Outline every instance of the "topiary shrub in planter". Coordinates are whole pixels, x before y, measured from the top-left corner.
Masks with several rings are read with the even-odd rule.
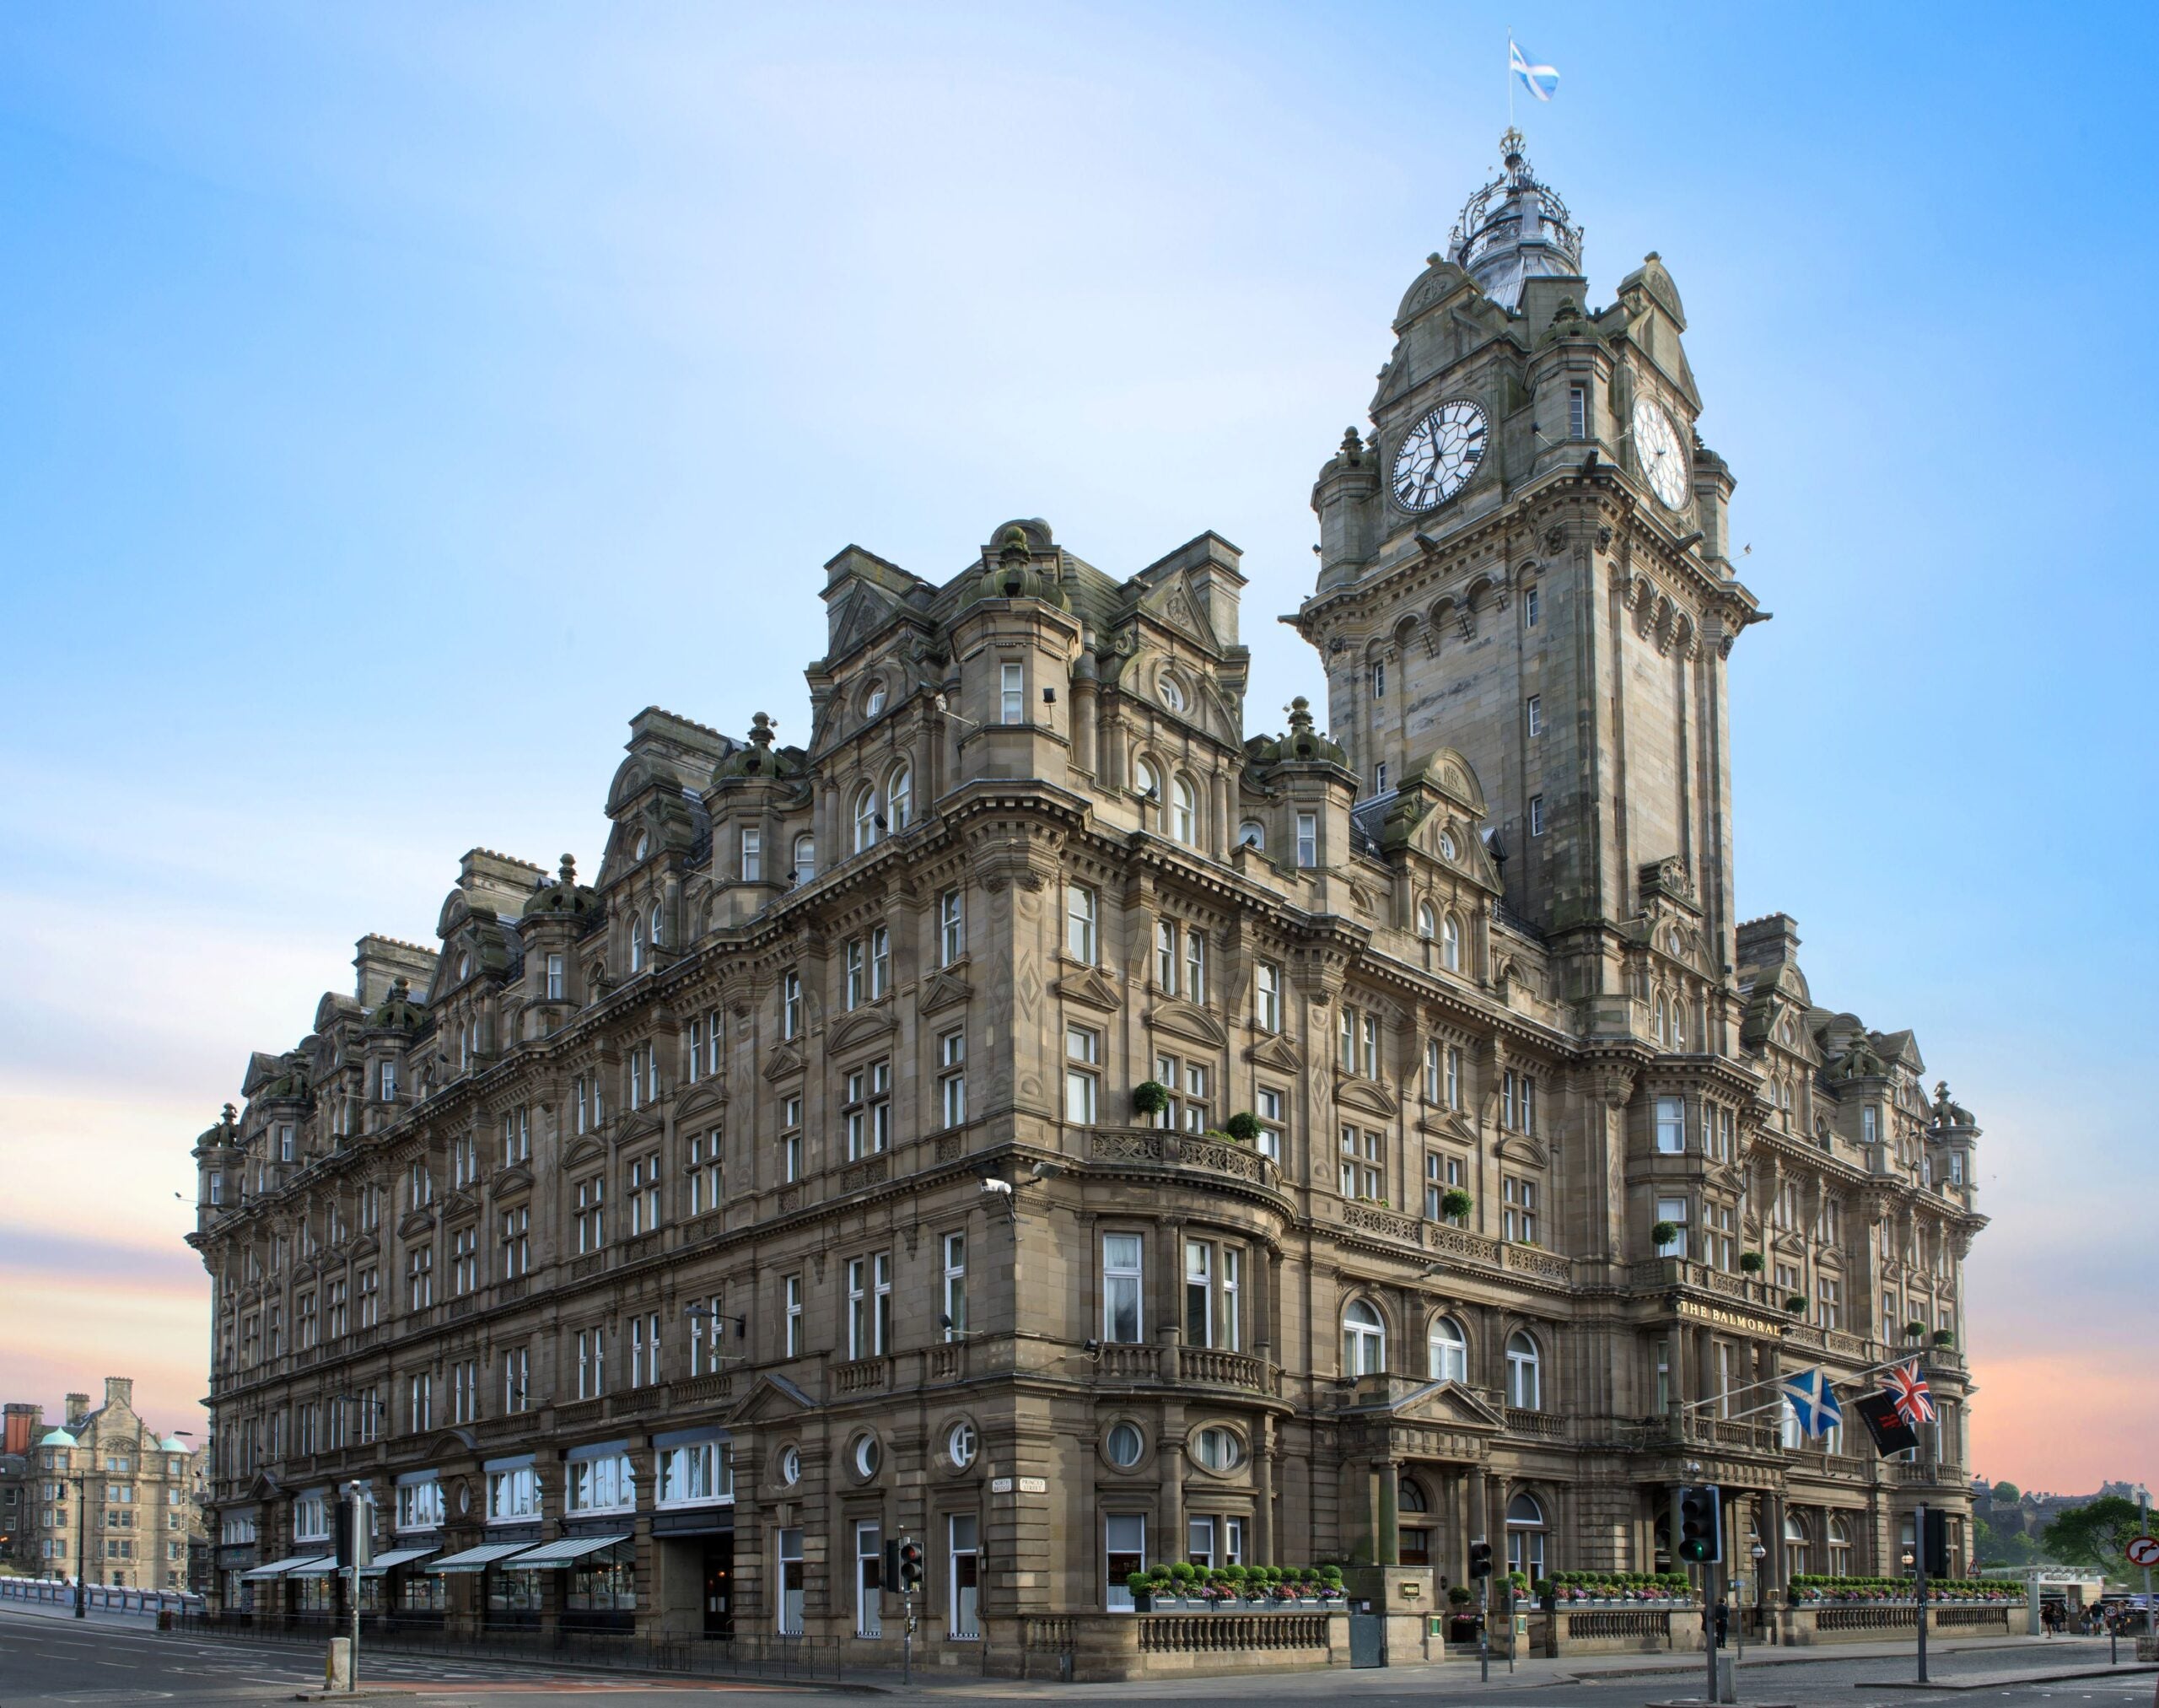
[[[1257,1117],[1249,1111],[1241,1111],[1231,1115],[1225,1124],[1225,1130],[1229,1137],[1240,1142],[1252,1143],[1257,1140],[1263,1129]]]
[[[1155,1581],[1149,1574],[1144,1572],[1132,1572],[1125,1579],[1126,1587],[1133,1597],[1136,1612],[1152,1611],[1152,1598],[1156,1587]]]
[[[1443,1216],[1451,1220],[1462,1220],[1468,1216],[1473,1207],[1473,1200],[1467,1192],[1457,1188],[1449,1189],[1441,1196],[1440,1207]]]
[[[1906,1323],[1903,1332],[1906,1339],[1911,1340],[1921,1339],[1926,1333],[1925,1323],[1914,1321]]]
[[[1954,1346],[1957,1339],[1952,1330],[1946,1329],[1936,1330],[1931,1338],[1933,1345],[1946,1349]]]
[[[1749,1251],[1740,1254],[1739,1265],[1742,1271],[1750,1274],[1761,1273],[1765,1266],[1765,1259],[1760,1252]]]
[[[1788,1313],[1797,1315],[1804,1313],[1808,1303],[1804,1295],[1793,1294],[1787,1296],[1785,1301],[1785,1307]]]
[[[1151,1117],[1159,1115],[1168,1107],[1171,1095],[1168,1087],[1155,1080],[1149,1080],[1140,1083],[1132,1092],[1134,1109],[1142,1115]]]
[[[1674,1243],[1679,1237],[1681,1231],[1677,1224],[1668,1220],[1659,1220],[1652,1225],[1650,1234],[1653,1242],[1660,1247]]]
[[[1450,1603],[1456,1607],[1467,1607],[1473,1599],[1473,1593],[1467,1586],[1453,1585],[1447,1590],[1447,1597]]]

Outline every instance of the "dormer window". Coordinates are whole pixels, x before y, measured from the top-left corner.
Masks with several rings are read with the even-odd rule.
[[[887,691],[881,680],[873,680],[868,689],[864,700],[863,712],[865,718],[874,718],[880,714],[887,703]]]
[[[634,844],[633,859],[642,860],[647,857],[650,850],[650,840],[649,832],[640,832]]]
[[[1160,679],[1159,696],[1164,709],[1174,714],[1182,714],[1186,710],[1187,702],[1183,691],[1174,677],[1166,675]]]
[[[456,962],[456,979],[461,983],[470,977],[471,965],[470,952],[460,951]]]
[[[1442,831],[1438,840],[1439,851],[1442,858],[1451,861],[1456,859],[1458,854],[1457,844],[1451,832]]]

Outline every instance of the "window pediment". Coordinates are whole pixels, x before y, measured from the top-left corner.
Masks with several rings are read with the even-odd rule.
[[[1505,1131],[1494,1144],[1494,1153],[1499,1159],[1525,1167],[1542,1169],[1548,1166],[1549,1154],[1532,1137],[1511,1131]]]
[[[428,1209],[423,1208],[409,1211],[398,1223],[396,1231],[401,1239],[411,1239],[432,1229],[434,1225],[434,1217]]]
[[[763,1077],[767,1080],[775,1082],[789,1075],[800,1074],[804,1069],[804,1059],[799,1049],[792,1043],[781,1043],[772,1049],[762,1071]]]
[[[1115,987],[1098,968],[1075,967],[1056,982],[1053,989],[1064,999],[1106,1012],[1115,1012],[1122,1007],[1122,999]]]
[[[604,1160],[607,1150],[597,1138],[587,1134],[579,1138],[563,1155],[561,1167],[563,1172],[573,1172]]]
[[[1427,1105],[1428,1112],[1419,1123],[1420,1130],[1429,1135],[1447,1139],[1473,1148],[1478,1145],[1479,1136],[1475,1126],[1461,1110]]]
[[[1336,1085],[1335,1100],[1338,1105],[1365,1114],[1390,1118],[1399,1113],[1399,1101],[1382,1085],[1376,1081],[1357,1078],[1339,1078]]]
[[[948,970],[939,970],[923,984],[918,998],[918,1010],[927,1014],[967,1000],[972,995],[972,987],[963,979]]]
[[[889,1003],[880,1001],[878,1005],[848,1016],[834,1025],[828,1032],[826,1048],[829,1054],[836,1054],[888,1037],[896,1027]]]
[[[1257,1065],[1269,1068],[1293,1075],[1302,1072],[1305,1065],[1304,1053],[1287,1037],[1280,1032],[1268,1035],[1246,1050],[1246,1059]]]
[[[725,1091],[709,1081],[678,1093],[676,1104],[677,1122],[693,1118],[701,1119],[723,1113],[728,1102]]]
[[[1156,1003],[1144,1016],[1152,1028],[1219,1048],[1227,1047],[1228,1035],[1225,1026],[1206,1010],[1183,1000],[1168,999]]]
[[[649,1107],[617,1120],[612,1135],[612,1142],[618,1150],[652,1137],[661,1130],[661,1122]]]
[[[530,1189],[534,1179],[529,1168],[521,1164],[507,1166],[497,1171],[490,1184],[492,1192],[498,1198]]]

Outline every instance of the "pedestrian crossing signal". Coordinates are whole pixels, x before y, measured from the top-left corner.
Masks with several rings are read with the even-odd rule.
[[[1678,1556],[1688,1563],[1711,1563],[1722,1560],[1722,1529],[1720,1516],[1720,1491],[1716,1485],[1683,1486],[1675,1491],[1675,1504],[1679,1517]]]

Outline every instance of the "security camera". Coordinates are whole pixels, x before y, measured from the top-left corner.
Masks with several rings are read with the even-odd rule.
[[[1014,1189],[1010,1183],[999,1178],[984,1178],[982,1183],[982,1190],[985,1193],[1010,1195]]]

